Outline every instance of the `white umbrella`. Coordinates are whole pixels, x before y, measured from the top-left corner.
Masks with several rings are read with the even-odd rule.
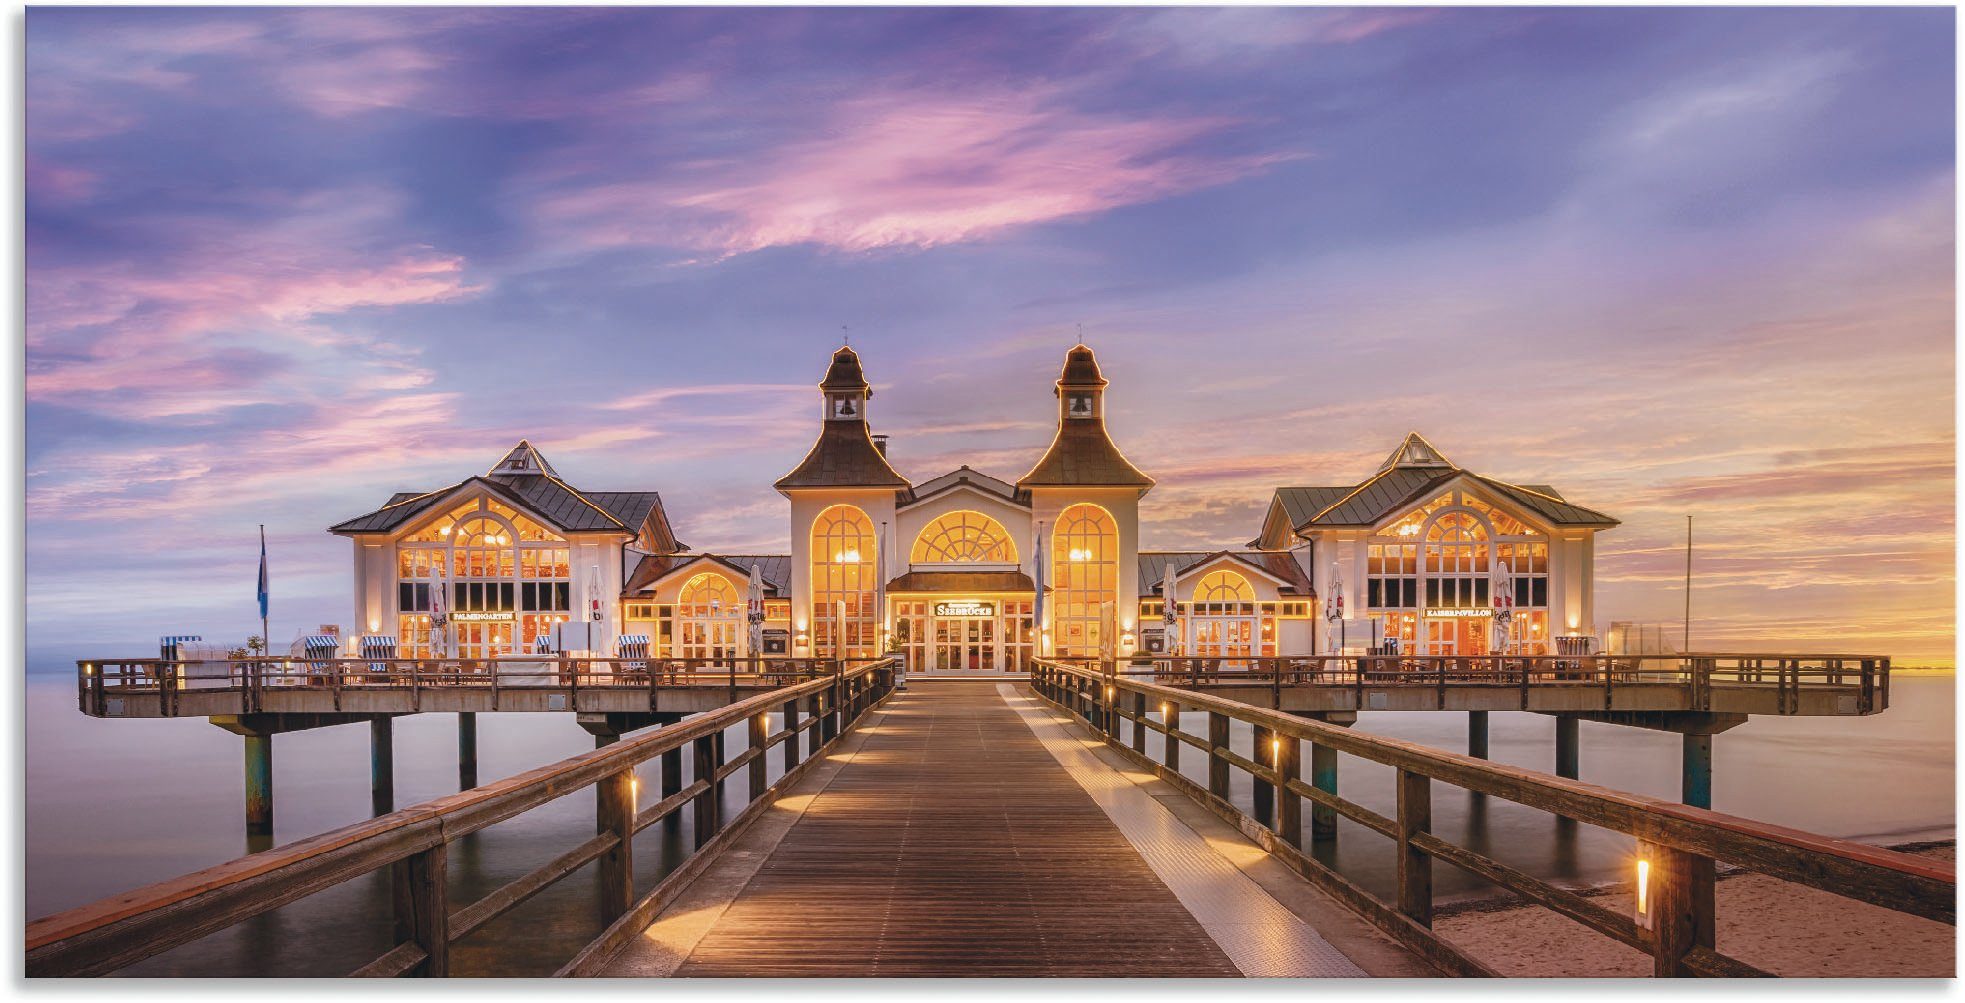
[[[1043,640],[1046,634],[1045,620],[1047,565],[1044,557],[1042,523],[1037,523],[1032,551],[1032,565],[1034,586],[1033,607],[1033,622],[1038,633],[1036,641],[1036,652],[1038,657],[1042,657],[1048,653],[1044,650]]]
[[[762,644],[763,626],[765,620],[763,594],[763,582],[759,565],[755,564],[751,565],[747,596],[747,614],[749,651],[753,658],[762,654]]]
[[[600,568],[597,564],[591,566],[588,580],[587,599],[588,614],[587,619],[587,648],[590,655],[594,650],[593,632],[596,625],[603,621],[603,603]]]
[[[886,636],[887,614],[885,598],[885,587],[887,576],[885,555],[887,546],[887,524],[883,521],[880,525],[876,548],[875,575],[875,622],[878,626],[877,647],[872,653],[875,657],[884,656],[886,647],[885,640]]]
[[[1496,652],[1504,651],[1511,631],[1514,600],[1514,585],[1511,567],[1504,562],[1496,566],[1496,577],[1491,584],[1491,602],[1494,613],[1495,636],[1491,641]]]
[[[1327,621],[1333,625],[1329,640],[1333,653],[1342,653],[1341,625],[1344,618],[1344,596],[1343,587],[1337,563],[1333,561],[1329,586],[1329,593],[1325,601]]]
[[[1182,654],[1184,646],[1178,622],[1175,566],[1170,560],[1165,569],[1161,588],[1163,599],[1163,619],[1165,626],[1165,641],[1168,654],[1176,657]]]
[[[432,627],[431,638],[436,657],[447,657],[447,631],[446,626],[448,621],[447,602],[448,586],[447,579],[441,575],[431,584],[430,621]]]

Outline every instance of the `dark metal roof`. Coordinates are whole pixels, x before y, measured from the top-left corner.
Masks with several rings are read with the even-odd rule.
[[[1555,489],[1547,485],[1518,485],[1473,473],[1453,465],[1415,433],[1410,435],[1375,476],[1355,486],[1286,487],[1277,489],[1274,500],[1282,506],[1293,527],[1300,532],[1316,527],[1370,526],[1423,501],[1463,474],[1501,497],[1554,525],[1615,526],[1619,521],[1603,513],[1567,502]],[[1417,454],[1425,458],[1425,463],[1402,459]]]
[[[948,491],[966,485],[997,496],[1013,504],[1028,507],[1030,503],[1028,492],[1019,490],[1015,485],[975,470],[965,464],[958,469],[913,485],[901,503],[905,506],[925,501]]]
[[[887,587],[889,592],[1034,592],[1034,583],[1030,577],[1022,572],[1004,571],[911,571],[890,581]]]
[[[773,598],[783,597],[789,593],[791,559],[788,555],[669,554],[644,556],[631,573],[623,588],[623,595],[632,595],[642,592],[677,569],[698,561],[707,561],[722,565],[740,589],[745,588],[753,565],[757,566],[765,585],[765,596]]]
[[[1279,588],[1281,592],[1314,597],[1314,589],[1303,569],[1290,554],[1279,552],[1246,551],[1180,552],[1142,552],[1138,554],[1139,584],[1142,594],[1159,592],[1170,564],[1178,577],[1192,568],[1224,555],[1260,570],[1289,584]]]
[[[866,390],[871,397],[870,388],[865,379],[860,361],[856,353],[849,347],[842,346],[834,354],[827,372],[819,387],[825,391],[843,391]]]
[[[875,446],[864,421],[823,420],[818,440],[798,465],[774,484],[777,489],[813,487],[873,487],[906,489],[909,483],[895,471]]]
[[[1058,384],[1061,387],[1101,387],[1107,385],[1107,381],[1103,378],[1092,350],[1087,346],[1081,343],[1069,350]]]
[[[1156,482],[1132,465],[1111,440],[1101,420],[1063,420],[1050,447],[1029,472],[1017,481],[1017,488],[1024,489],[1035,486],[1128,486],[1149,488]]]

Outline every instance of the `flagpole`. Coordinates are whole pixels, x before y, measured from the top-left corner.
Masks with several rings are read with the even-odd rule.
[[[269,602],[269,586],[267,570],[266,543],[263,523],[259,525],[262,552],[260,566],[260,608],[262,623],[262,655],[270,655]]]

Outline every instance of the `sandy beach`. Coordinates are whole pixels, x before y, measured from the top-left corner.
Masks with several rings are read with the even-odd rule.
[[[1952,977],[1955,973],[1955,928],[1761,875],[1741,872],[1722,876],[1717,884],[1718,950],[1760,968],[1787,977]],[[1652,971],[1649,957],[1548,910],[1534,906],[1510,906],[1495,904],[1464,905],[1435,920],[1435,930],[1508,977],[1646,977]],[[1596,900],[1613,911],[1631,911],[1630,888],[1609,888]],[[1955,845],[1911,851],[1938,859],[1955,860]]]

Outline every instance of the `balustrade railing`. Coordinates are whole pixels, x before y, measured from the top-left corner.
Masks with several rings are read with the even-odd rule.
[[[1038,695],[1083,721],[1117,750],[1238,826],[1279,859],[1443,971],[1465,975],[1495,975],[1487,965],[1433,932],[1432,863],[1440,860],[1652,956],[1657,976],[1757,976],[1770,974],[1716,950],[1715,865],[1723,863],[1944,924],[1955,925],[1955,864],[1791,829],[1477,759],[1227,699],[1179,671],[1167,674],[1178,686],[1157,682],[1147,674],[1039,658],[1030,677]],[[1638,916],[1614,912],[1593,900],[1452,842],[1432,830],[1431,797],[1438,782],[1631,836],[1645,910]],[[1396,864],[1396,892],[1391,901],[1381,898],[1306,852],[1303,802],[1311,803],[1310,839],[1333,837],[1340,816],[1390,840]],[[1341,753],[1396,769],[1396,813],[1388,817],[1337,794],[1335,757]],[[1229,801],[1231,769],[1253,777],[1255,815],[1246,815]],[[1181,774],[1182,750],[1198,751],[1207,764],[1205,785]],[[1231,747],[1231,720],[1253,726],[1248,755]],[[1207,713],[1208,733],[1199,736],[1181,729],[1181,714]],[[1163,735],[1159,760],[1148,756],[1147,733]],[[1304,746],[1311,753],[1313,784],[1302,781]],[[1728,673],[1753,672],[1754,666],[1732,664]],[[1694,668],[1694,678],[1710,678],[1710,672]],[[1697,660],[1758,656],[1695,656]]]
[[[848,662],[838,672],[805,679],[560,762],[31,922],[26,931],[28,976],[106,975],[317,892],[386,867],[390,873],[397,945],[353,974],[366,976],[449,975],[451,946],[586,865],[597,860],[604,908],[612,923],[558,972],[562,975],[591,975],[645,926],[703,866],[821,758],[823,752],[893,689],[893,661],[881,659]],[[591,786],[597,790],[597,833],[560,856],[468,905],[453,908],[447,899],[446,850],[456,840]],[[691,812],[696,852],[641,897],[635,897],[632,837],[687,808]],[[641,807],[635,767],[664,756],[662,797]],[[747,777],[748,804],[728,820],[722,817],[722,786],[740,773]],[[720,762],[718,735],[740,723],[748,725],[749,748]],[[767,755],[782,745],[785,773],[767,784]],[[674,766],[685,748],[693,757],[692,782],[684,787]],[[781,729],[769,732],[769,714],[782,712]]]

